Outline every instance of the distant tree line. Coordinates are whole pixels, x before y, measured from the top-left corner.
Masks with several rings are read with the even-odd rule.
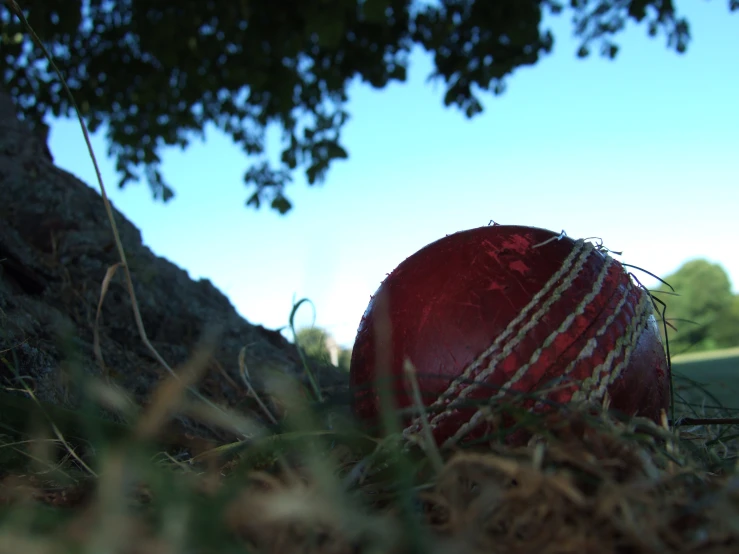
[[[320,364],[327,364],[336,366],[346,371],[349,371],[352,350],[338,345],[328,331],[319,327],[306,327],[297,331],[297,339],[298,347],[302,349],[309,361],[317,362]]]
[[[663,280],[674,288],[674,294],[667,284],[660,285],[654,292],[656,297],[666,305],[665,319],[668,324],[667,335],[672,355],[688,352],[702,351],[739,346],[739,295],[733,294],[729,278],[725,270],[719,265],[703,259],[695,259],[684,264],[673,274]],[[664,339],[664,324],[662,331]]]

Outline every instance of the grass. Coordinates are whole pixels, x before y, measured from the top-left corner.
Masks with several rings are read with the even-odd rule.
[[[708,463],[721,465],[721,461],[729,461],[734,464],[739,455],[739,349],[734,348],[720,351],[706,352],[680,356],[673,360],[673,386],[675,393],[675,411],[678,422],[682,421],[681,434],[686,441],[692,441],[700,445],[696,454]]]
[[[535,436],[526,445],[513,447],[495,439],[474,448],[440,450],[428,445],[424,451],[400,440],[395,412],[386,410],[384,426],[390,433],[371,434],[323,400],[320,389],[309,394],[287,379],[274,379],[270,394],[280,399],[282,417],[274,416],[275,425],[267,429],[245,415],[230,413],[193,392],[217,337],[208,336],[192,359],[181,368],[170,368],[152,347],[136,313],[141,339],[170,374],[151,394],[151,402],[127,417],[128,424],[112,427],[83,413],[60,411],[39,404],[29,389],[23,402],[3,406],[0,430],[0,553],[276,553],[464,553],[491,552],[551,554],[576,553],[676,553],[727,554],[739,550],[739,500],[733,425],[696,425],[674,428],[639,419],[622,419],[603,410],[582,410],[570,405],[548,415],[525,415],[520,423]],[[697,415],[726,411],[717,395],[727,388],[710,381],[709,376],[731,383],[731,362],[693,360],[676,364],[676,384],[681,413]],[[166,432],[167,421],[176,413],[186,413],[211,426],[229,428],[245,438],[235,443],[172,447]],[[91,404],[102,405],[123,393],[102,381],[86,387]],[[119,252],[123,269],[135,307],[131,275],[111,217]],[[112,214],[102,180],[99,184],[107,213]],[[245,367],[241,367],[245,386],[255,396]],[[521,411],[514,406],[499,406],[511,415]],[[15,2],[15,13],[27,24]],[[130,405],[124,398],[113,405]]]
[[[683,413],[694,415],[697,410],[716,410],[726,414],[733,413],[739,415],[739,348],[681,356],[673,359],[673,370],[675,389],[683,402],[677,405],[682,407]]]
[[[705,440],[699,443],[652,422],[566,408],[537,421],[547,432],[523,447],[490,444],[475,448],[435,451],[434,456],[402,445],[395,436],[371,436],[334,411],[317,409],[289,380],[276,381],[272,386],[285,405],[287,415],[274,430],[261,429],[253,438],[226,445],[206,445],[197,452],[164,450],[159,440],[168,415],[184,409],[183,392],[197,369],[193,364],[162,383],[131,427],[116,436],[98,432],[95,439],[54,433],[53,418],[29,428],[6,429],[0,440],[0,452],[16,454],[3,462],[0,483],[0,552],[285,552],[403,552],[535,552],[539,553],[588,552],[730,552],[739,546],[739,507],[732,464],[710,466],[706,451],[724,461]]]

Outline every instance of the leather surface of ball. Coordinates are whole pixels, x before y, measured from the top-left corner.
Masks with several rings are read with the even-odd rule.
[[[373,297],[361,321],[352,354],[350,380],[354,393],[354,411],[361,420],[377,422],[380,399],[374,387],[379,358],[394,378],[394,402],[400,409],[414,404],[402,369],[407,358],[413,365],[430,420],[433,436],[439,444],[453,445],[485,433],[491,423],[478,405],[497,401],[510,393],[532,393],[560,379],[558,387],[546,397],[556,403],[581,402],[601,403],[607,391],[612,409],[657,420],[669,404],[669,369],[649,294],[637,285],[620,263],[588,242],[533,227],[494,225],[455,233],[426,246],[405,260],[387,277]],[[420,433],[421,420],[417,417],[405,422],[405,436]],[[541,400],[530,399],[527,408],[542,409]]]

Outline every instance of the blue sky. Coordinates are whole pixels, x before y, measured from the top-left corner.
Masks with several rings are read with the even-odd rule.
[[[620,259],[665,277],[690,258],[703,257],[724,266],[737,292],[739,284],[739,15],[729,14],[726,1],[676,2],[690,20],[693,39],[685,56],[666,49],[664,36],[649,40],[644,26],[631,25],[618,39],[622,49],[614,62],[595,56],[579,61],[567,18],[552,20],[557,41],[554,52],[536,65],[514,73],[503,97],[485,96],[485,112],[472,120],[442,105],[443,87],[425,82],[432,67],[430,57],[419,51],[413,55],[407,83],[378,91],[357,83],[350,88],[350,115],[343,138],[351,158],[333,166],[324,185],[309,187],[299,174],[287,192],[295,207],[286,217],[264,208],[257,212],[243,204],[250,194],[241,180],[249,162],[227,137],[212,129],[183,152],[176,148],[163,152],[163,174],[178,194],[168,205],[153,202],[145,181],[119,189],[102,131],[92,140],[112,202],[141,230],[146,246],[188,271],[192,279],[209,278],[250,322],[276,328],[286,325],[294,298],[310,297],[316,308],[316,324],[330,330],[341,344],[350,345],[370,297],[385,276],[410,254],[446,234],[495,222],[564,230],[574,238],[600,236],[611,250],[624,252]],[[97,189],[93,168],[79,128],[74,120],[51,121],[50,147],[57,164]],[[313,311],[305,305],[298,314],[299,325],[313,322]]]

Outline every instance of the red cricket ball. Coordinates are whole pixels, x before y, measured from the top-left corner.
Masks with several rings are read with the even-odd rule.
[[[350,374],[355,412],[362,420],[378,422],[380,400],[375,381],[377,367],[386,367],[393,378],[394,403],[400,409],[414,405],[404,372],[404,361],[409,360],[415,369],[435,440],[446,447],[484,434],[492,425],[480,405],[499,400],[512,393],[530,393],[561,379],[546,398],[558,404],[579,401],[601,403],[607,391],[612,409],[657,420],[669,403],[669,369],[649,294],[636,284],[620,263],[592,244],[543,229],[519,226],[493,225],[455,233],[430,244],[406,259],[387,277],[373,297],[361,321],[353,351]],[[414,436],[422,430],[419,417],[406,421],[405,436]],[[543,409],[541,398],[527,400],[528,409]]]

